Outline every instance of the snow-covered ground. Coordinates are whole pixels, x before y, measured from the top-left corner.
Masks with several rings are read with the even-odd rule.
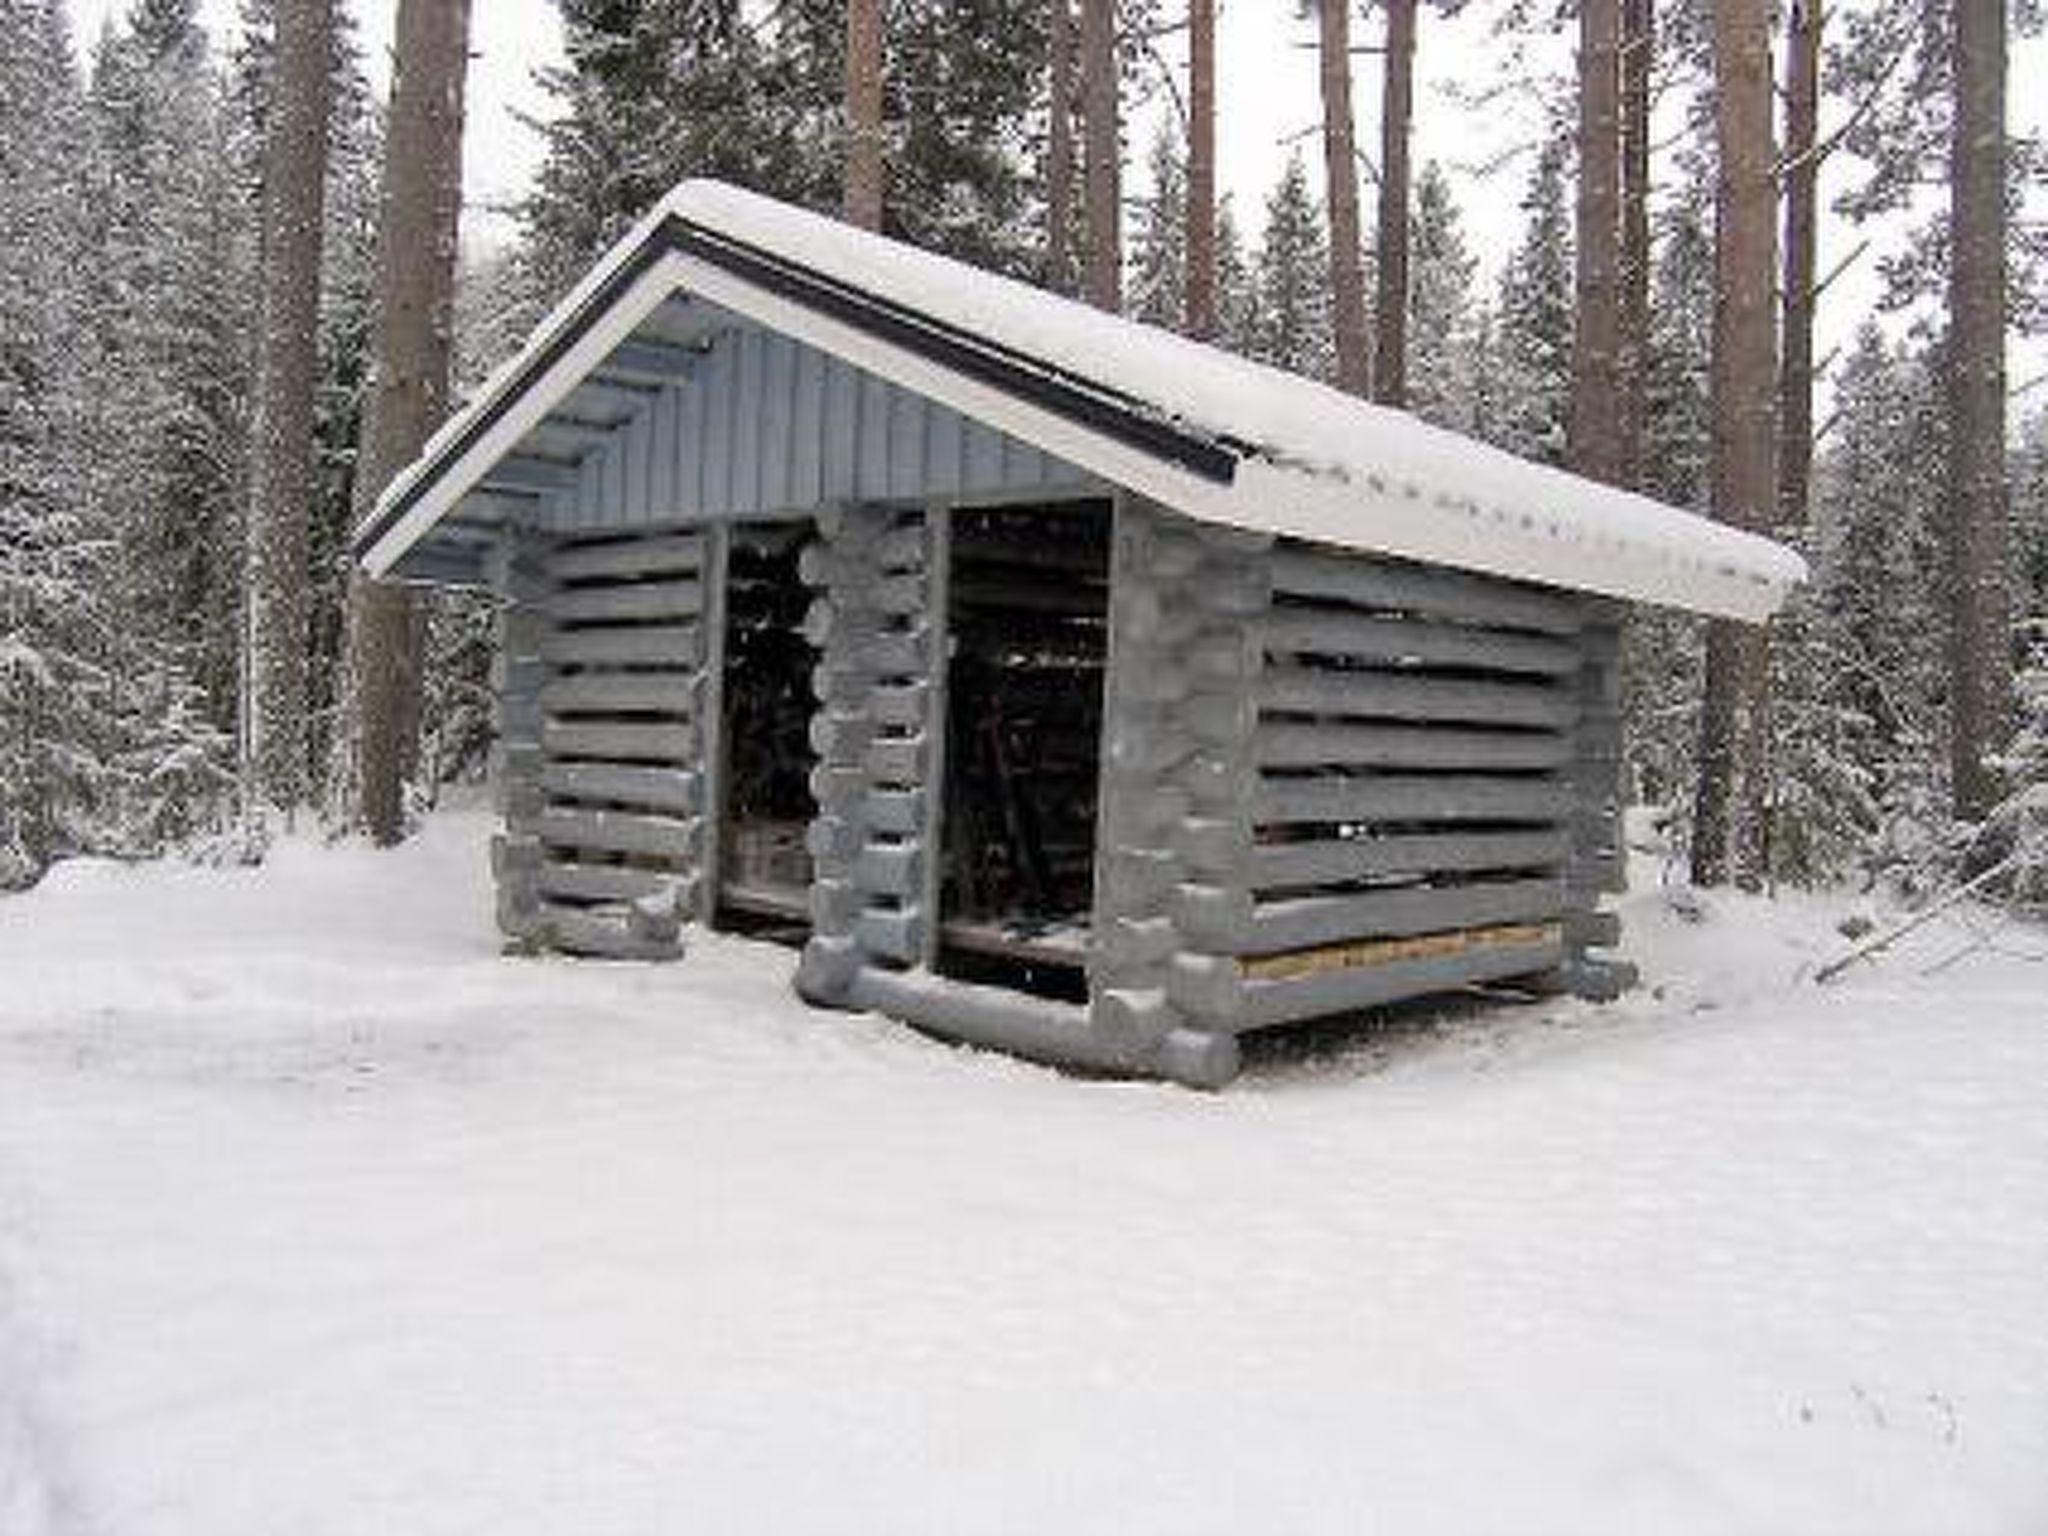
[[[1631,943],[1650,984],[1612,1009],[1550,1003],[1420,1022],[1274,1054],[1224,1095],[1073,1079],[792,1002],[785,952],[713,939],[671,968],[501,960],[488,921],[481,817],[450,814],[398,853],[288,845],[260,872],[72,865],[0,908],[0,1533],[82,1533],[1118,1532],[2037,1533],[2048,1529],[2048,965],[1988,950],[1927,975],[1963,942],[1950,922],[1828,989],[1804,974],[1839,947],[1826,903],[1725,902],[1691,925],[1650,892],[1630,900]]]

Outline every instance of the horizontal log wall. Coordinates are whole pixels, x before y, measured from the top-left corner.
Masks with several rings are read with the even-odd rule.
[[[700,902],[707,789],[704,767],[713,732],[707,700],[707,626],[715,534],[668,531],[592,538],[507,534],[495,577],[504,604],[499,663],[500,795],[506,825],[494,847],[501,928],[522,945],[628,958],[664,958],[678,951],[681,922]]]
[[[1617,871],[1611,612],[1577,595],[1307,545],[1207,533],[1151,506],[1133,505],[1120,532],[1096,962],[1099,1027],[1241,1031],[1480,981],[1558,973],[1580,991],[1609,992],[1617,976],[1586,960],[1587,947],[1614,937],[1596,902]]]

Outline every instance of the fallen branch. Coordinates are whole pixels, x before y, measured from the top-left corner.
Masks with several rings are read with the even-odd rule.
[[[1816,971],[1814,975],[1815,984],[1825,984],[1857,961],[1874,956],[1905,936],[1982,889],[2009,871],[2013,860],[2007,859],[1998,862],[1904,921],[1873,936],[1843,956]]]

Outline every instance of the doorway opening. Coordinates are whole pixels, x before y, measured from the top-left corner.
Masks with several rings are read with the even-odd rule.
[[[809,595],[799,573],[799,553],[812,534],[808,521],[734,525],[729,536],[725,586],[725,634],[721,736],[724,759],[724,805],[718,833],[722,840],[714,927],[797,944],[809,935],[808,891],[812,872],[805,837],[814,809],[808,779],[815,759],[808,733],[813,710],[811,674],[818,656],[802,630]]]
[[[954,510],[951,521],[948,614],[947,730],[938,968],[941,974],[1069,1001],[1083,1001],[1094,886],[1096,807],[1108,634],[1111,506],[1101,500]]]

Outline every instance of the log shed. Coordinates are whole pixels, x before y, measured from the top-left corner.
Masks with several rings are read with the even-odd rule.
[[[500,599],[497,885],[500,926],[516,947],[601,956],[672,959],[694,923],[802,943],[795,985],[814,1004],[880,1011],[934,1033],[1059,1063],[1219,1086],[1236,1073],[1242,1034],[1483,982],[1515,980],[1609,998],[1631,980],[1604,897],[1621,885],[1619,627],[1631,601],[1762,623],[1804,574],[1796,556],[1768,541],[1508,455],[1329,389],[717,183],[688,182],[662,200],[396,480],[354,540],[357,559],[378,576],[490,587]]]

